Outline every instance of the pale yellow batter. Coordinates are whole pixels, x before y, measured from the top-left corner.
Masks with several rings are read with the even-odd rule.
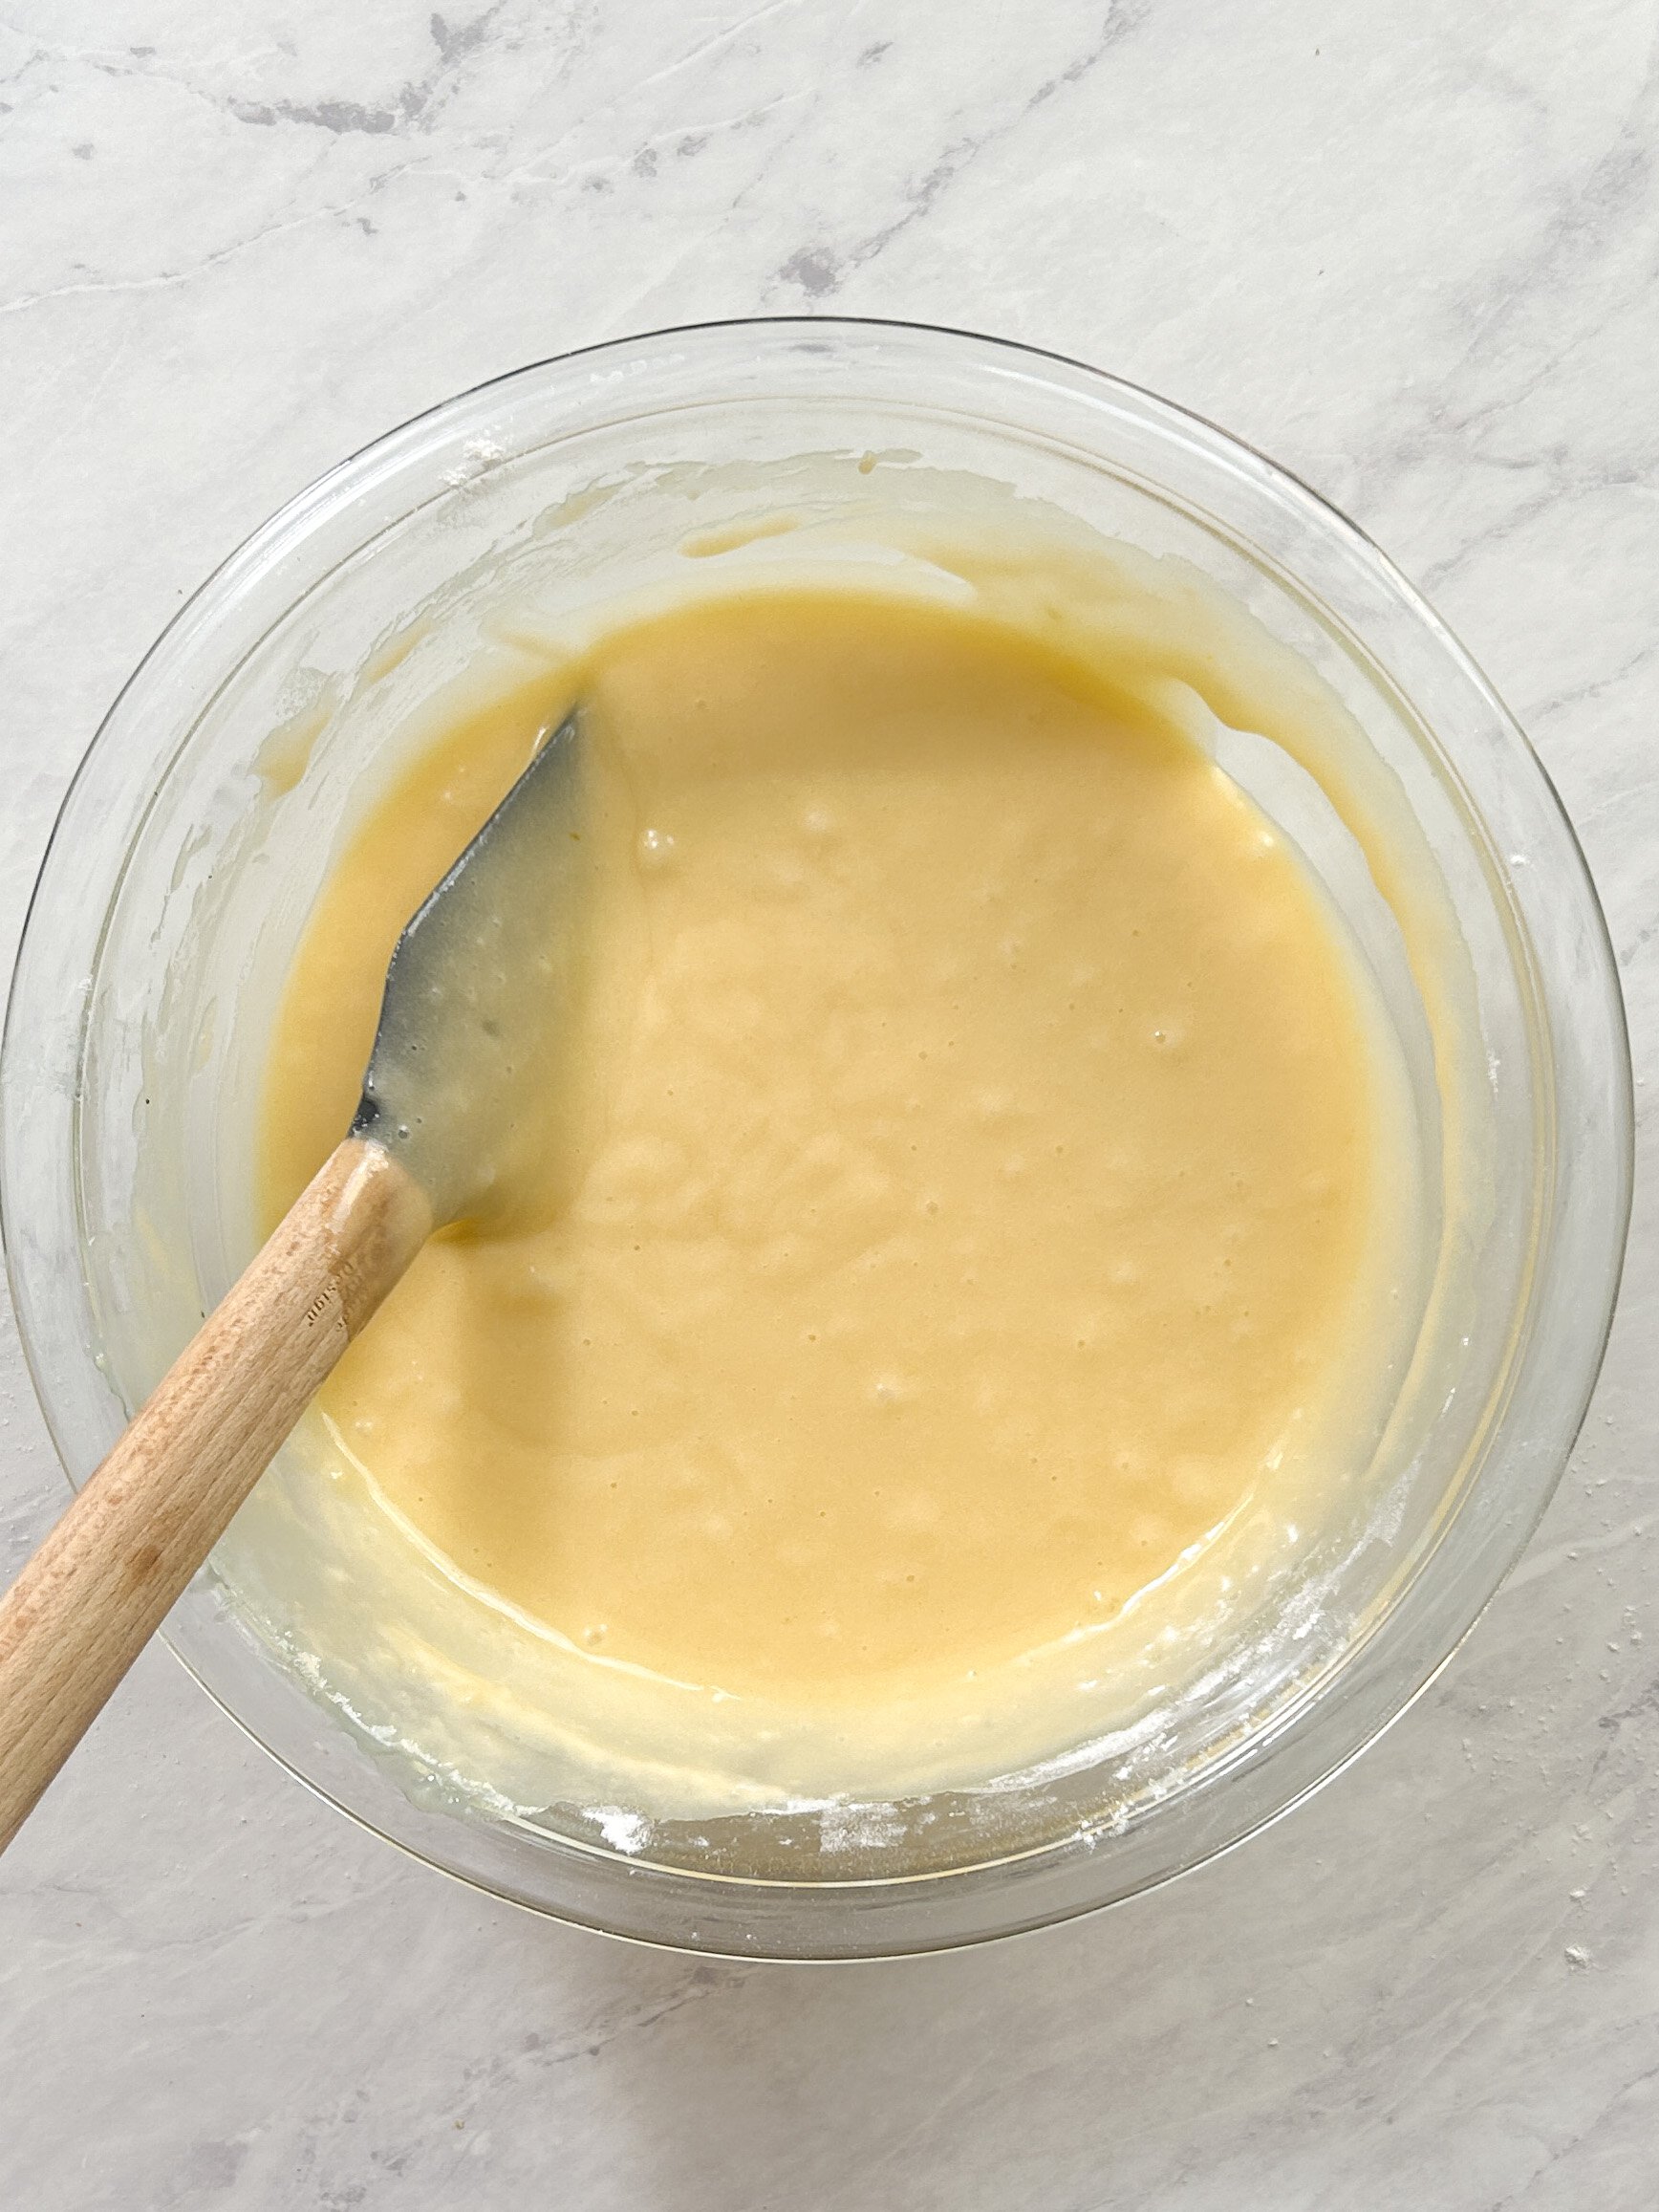
[[[636,621],[450,729],[364,825],[333,870],[303,943],[271,1052],[265,1120],[265,1203],[276,1214],[350,1121],[396,934],[574,697],[587,703],[587,984],[543,1165],[490,1233],[448,1232],[429,1247],[324,1394],[337,1449],[467,1582],[650,1697],[657,1678],[860,1728],[859,1714],[912,1710],[1104,1625],[1240,1519],[1301,1511],[1313,1450],[1345,1481],[1344,1408],[1371,1400],[1372,1346],[1397,1258],[1383,1235],[1391,1109],[1368,984],[1297,856],[1195,743],[1114,680],[988,614],[823,588],[741,592]]]

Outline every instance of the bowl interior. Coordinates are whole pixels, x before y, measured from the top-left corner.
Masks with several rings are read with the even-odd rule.
[[[83,1477],[254,1246],[252,1145],[264,1052],[277,994],[331,857],[462,687],[486,689],[593,602],[671,581],[780,510],[851,532],[885,505],[949,518],[968,497],[1008,519],[1041,510],[1218,586],[1301,670],[1274,699],[1217,687],[1217,755],[1300,847],[1364,949],[1399,1039],[1414,1102],[1431,1251],[1416,1325],[1370,1476],[1304,1560],[1272,1634],[1182,1707],[994,1789],[649,1831],[554,1774],[544,1803],[469,1793],[441,1763],[393,1748],[348,1665],[320,1669],[307,1627],[340,1580],[337,1536],[312,1507],[298,1458],[280,1464],[168,1625],[174,1647],[215,1695],[295,1772],[396,1841],[509,1898],[620,1933],[728,1952],[829,1957],[936,1946],[1021,1927],[1128,1895],[1237,1840],[1337,1768],[1406,1703],[1466,1631],[1543,1507],[1583,1413],[1609,1317],[1628,1199],[1628,1065],[1605,934],[1577,848],[1536,760],[1467,657],[1370,546],[1300,487],[1206,425],[1097,374],[987,341],[889,326],[794,322],[667,334],[542,365],[455,401],[367,450],[269,524],[181,615],[115,706],[65,806],[18,963],[4,1063],[4,1197],[14,1295],[34,1375],[73,1481]]]

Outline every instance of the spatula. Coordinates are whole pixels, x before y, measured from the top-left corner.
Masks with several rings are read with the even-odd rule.
[[[576,974],[572,912],[581,851],[578,716],[573,712],[549,734],[490,818],[405,928],[393,954],[361,1101],[352,1128],[141,1407],[0,1602],[0,1849],[4,1849],[211,1550],[331,1371],[438,1226],[488,1215],[512,1154],[535,1145],[535,1108]]]

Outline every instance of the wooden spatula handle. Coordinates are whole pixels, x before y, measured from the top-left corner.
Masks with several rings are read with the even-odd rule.
[[[346,1348],[406,1269],[433,1225],[426,1200],[407,1172],[377,1145],[349,1139],[335,1151],[233,1288],[180,1356],[0,1602],[0,1847],[2,1851],[198,1569]]]

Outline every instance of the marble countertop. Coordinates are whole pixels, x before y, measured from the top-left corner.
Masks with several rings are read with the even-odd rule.
[[[337,457],[442,396],[541,355],[626,331],[733,313],[846,310],[981,326],[1109,365],[1227,424],[1337,499],[1429,590],[1532,732],[1579,826],[1610,913],[1643,1079],[1655,1072],[1659,977],[1659,9],[1654,0],[1378,0],[1364,9],[1303,0],[453,0],[332,6],[325,0],[12,0],[0,28],[0,956],[8,961],[56,800],[113,692],[179,600],[266,513]],[[853,1970],[731,1967],[632,1950],[519,1915],[406,1862],[282,1776],[154,1649],[0,1868],[0,2201],[21,2212],[347,2212],[556,2202],[593,2212],[1617,2212],[1659,2200],[1659,1579],[1656,1126],[1645,1086],[1631,1263],[1608,1363],[1580,1450],[1523,1564],[1440,1681],[1353,1771],[1246,1849],[1127,1909],[976,1954]],[[59,1505],[58,1477],[7,1319],[0,1327],[0,1575],[16,1566]]]

